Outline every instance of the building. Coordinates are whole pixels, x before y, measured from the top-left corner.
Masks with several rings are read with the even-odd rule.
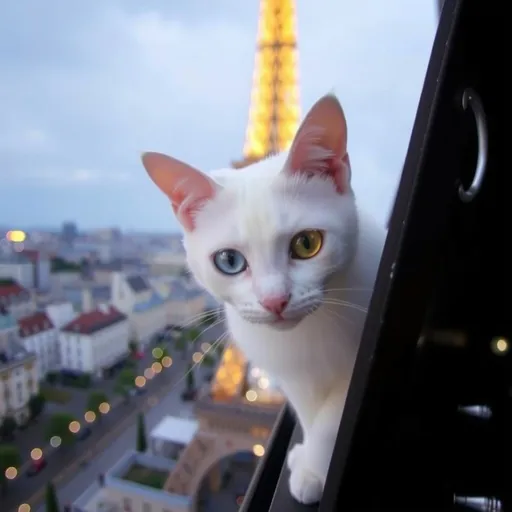
[[[149,269],[150,275],[155,277],[162,276],[180,276],[185,272],[187,268],[185,254],[181,243],[175,244],[170,250],[164,251],[160,251],[149,258]]]
[[[30,290],[35,287],[34,276],[34,270],[33,265],[30,259],[21,253],[13,252],[0,254],[0,280],[12,280],[16,282],[21,286]]]
[[[14,316],[10,314],[4,306],[0,306],[0,422],[7,416],[12,417],[20,424],[25,423],[29,418],[28,404],[31,396],[39,393],[39,378],[35,354],[28,352],[18,340],[18,324]]]
[[[102,483],[98,482],[89,487],[73,504],[72,512],[187,512],[192,510],[192,499],[188,496],[175,495],[164,490],[165,482],[169,473],[176,463],[172,460],[164,457],[135,452],[128,452],[110,469],[106,472]]]
[[[150,342],[154,336],[163,330],[167,324],[168,304],[168,298],[162,295],[152,287],[150,283],[146,277],[139,275],[128,276],[121,272],[116,272],[112,277],[112,285],[111,290],[112,302],[118,310],[123,312],[130,319],[131,333],[131,337],[141,343],[146,344]]]
[[[127,317],[113,306],[101,305],[95,309],[81,314],[67,324],[62,327],[59,336],[60,359],[62,369],[79,373],[86,373],[98,378],[102,378],[105,372],[126,357],[129,351],[130,329]]]
[[[4,306],[15,318],[18,318],[29,315],[35,311],[35,302],[29,291],[11,278],[6,278],[4,279],[0,279],[0,306]]]
[[[49,371],[54,371],[58,369],[60,364],[60,355],[58,331],[47,314],[44,312],[36,312],[34,314],[18,319],[19,331],[19,337],[24,348],[36,355],[38,368],[38,372],[40,379],[44,378]]]
[[[155,284],[155,287],[162,286],[162,293],[167,293],[169,300],[167,304],[167,312],[166,319],[167,325],[181,326],[183,327],[190,326],[190,318],[196,318],[203,312],[207,310],[210,303],[208,294],[193,281],[183,278],[174,278],[165,284]]]
[[[30,286],[24,285],[30,288],[35,288],[40,291],[45,292],[49,290],[51,283],[50,279],[51,271],[51,262],[48,254],[37,250],[23,250],[22,255],[29,260],[32,265],[32,270],[33,274],[32,285]]]

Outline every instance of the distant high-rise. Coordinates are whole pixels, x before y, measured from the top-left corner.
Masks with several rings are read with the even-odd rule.
[[[78,235],[78,229],[76,223],[72,222],[65,222],[62,226],[61,233],[60,237],[62,241],[72,246]]]

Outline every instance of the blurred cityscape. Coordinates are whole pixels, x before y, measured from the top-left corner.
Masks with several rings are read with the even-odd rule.
[[[123,510],[238,510],[258,459],[264,454],[266,440],[283,399],[261,369],[248,368],[242,356],[223,341],[225,330],[218,304],[188,276],[180,235],[127,234],[114,227],[84,232],[71,220],[55,230],[0,228],[0,450],[0,465],[4,492],[2,500],[10,511],[48,510],[41,504],[47,492],[56,493],[61,506],[76,511]]]

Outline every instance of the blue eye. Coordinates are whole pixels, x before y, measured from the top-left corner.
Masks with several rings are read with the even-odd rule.
[[[222,273],[228,275],[235,275],[244,271],[247,267],[247,262],[244,256],[239,251],[232,249],[223,249],[213,254],[213,262],[217,269]]]

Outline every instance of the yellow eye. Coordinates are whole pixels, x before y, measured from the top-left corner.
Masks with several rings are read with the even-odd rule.
[[[305,230],[296,234],[292,239],[290,245],[290,256],[294,259],[309,259],[317,255],[322,247],[323,243],[323,235],[321,231],[317,230]]]

